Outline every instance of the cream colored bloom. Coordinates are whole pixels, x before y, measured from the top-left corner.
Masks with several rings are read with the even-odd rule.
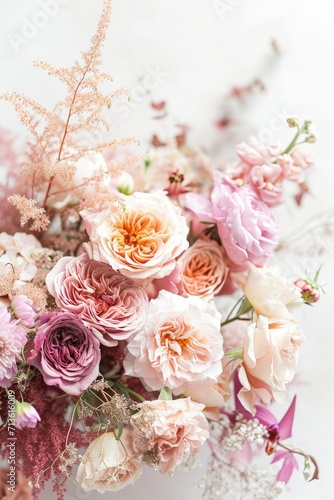
[[[133,436],[131,431],[126,428],[122,432],[121,441],[117,440],[113,432],[104,433],[91,442],[79,466],[76,479],[79,485],[87,492],[92,490],[96,490],[100,493],[107,491],[116,491],[121,489],[129,484],[133,484],[139,477],[142,471],[142,463],[134,454],[132,444]]]
[[[237,396],[247,410],[253,413],[257,396],[266,404],[269,404],[273,399],[281,403],[285,398],[286,384],[293,380],[298,359],[298,349],[304,337],[300,327],[295,319],[270,319],[264,316],[258,316],[257,321],[248,326],[243,347],[243,361],[239,373],[239,379],[243,387]]]
[[[248,300],[252,305],[256,314],[266,316],[269,318],[287,319],[291,317],[291,308],[302,303],[300,289],[291,282],[284,278],[278,266],[272,267],[265,266],[259,269],[250,263],[247,273],[235,274],[234,278],[241,287]]]

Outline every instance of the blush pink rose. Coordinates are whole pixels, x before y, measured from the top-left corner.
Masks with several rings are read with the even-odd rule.
[[[189,386],[197,386],[198,382],[205,383],[209,386],[219,377],[222,371],[221,360],[223,356],[223,338],[220,332],[220,326],[221,316],[216,309],[213,303],[209,303],[197,297],[183,297],[162,290],[156,299],[150,300],[148,315],[144,328],[139,332],[128,342],[124,362],[125,374],[140,377],[149,390],[159,390],[164,386],[169,387],[175,395],[181,394]]]
[[[188,246],[187,236],[188,230],[185,217],[181,216],[181,210],[172,203],[162,190],[154,193],[143,193],[137,192],[129,196],[125,196],[116,204],[110,205],[101,210],[85,210],[81,212],[91,243],[86,245],[86,250],[92,259],[108,263],[115,270],[126,276],[136,279],[157,278],[162,278],[172,273],[176,264],[176,259]]]
[[[174,400],[164,400],[146,401],[140,405],[140,411],[132,416],[131,420],[135,435],[133,444],[135,451],[142,454],[143,459],[148,465],[152,465],[152,454],[155,459],[153,465],[162,473],[173,474],[177,466],[186,460],[191,455],[198,453],[201,447],[209,436],[209,428],[207,420],[202,412],[204,405],[193,402],[188,398]]]
[[[81,395],[97,377],[99,373],[99,364],[101,356],[99,342],[90,329],[85,326],[77,315],[69,312],[62,312],[41,315],[37,333],[34,340],[34,348],[27,360],[31,364],[39,369],[47,385],[60,387],[65,392],[72,395]]]
[[[178,260],[178,264],[180,268],[180,275],[181,279],[179,287],[181,295],[186,296],[197,296],[202,298],[209,299],[218,294],[224,285],[229,270],[225,263],[222,248],[214,240],[197,240],[193,245],[186,250]]]
[[[87,327],[91,328],[95,335],[102,344],[108,346],[116,346],[119,340],[127,339],[144,325],[148,306],[148,297],[143,288],[134,281],[113,270],[108,264],[99,262],[89,259],[85,253],[78,257],[64,257],[58,261],[56,265],[46,278],[46,284],[50,294],[54,296],[58,307],[76,313]]]
[[[278,230],[277,224],[267,205],[257,197],[254,191],[247,185],[235,190],[230,186],[216,178],[216,182],[211,195],[211,201],[195,193],[187,193],[186,198],[187,206],[200,216],[202,221],[217,223],[219,236],[227,255],[231,261],[239,266],[245,266],[250,262],[262,267],[276,245],[276,238]]]
[[[264,404],[269,404],[273,399],[278,402],[283,402],[285,398],[286,384],[293,380],[298,359],[298,350],[304,337],[299,325],[295,319],[270,319],[264,316],[259,316],[256,322],[252,323],[247,329],[243,347],[243,361],[239,371],[239,379],[242,387],[238,395],[239,400],[248,411],[254,414],[255,410],[254,406],[258,397]]]
[[[142,470],[142,461],[134,454],[132,442],[134,437],[132,431],[124,427],[120,440],[117,440],[113,432],[104,433],[92,441],[81,460],[77,473],[76,480],[85,492],[96,490],[100,493],[107,491],[117,491],[134,482],[140,477]]]

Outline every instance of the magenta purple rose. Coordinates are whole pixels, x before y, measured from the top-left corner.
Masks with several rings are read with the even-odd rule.
[[[97,377],[99,372],[99,364],[101,356],[99,342],[90,329],[85,326],[77,315],[69,312],[60,312],[41,315],[34,343],[34,349],[27,361],[38,369],[42,374],[46,385],[57,386],[67,393],[73,395],[81,395]]]

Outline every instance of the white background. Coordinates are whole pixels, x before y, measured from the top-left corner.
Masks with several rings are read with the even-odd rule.
[[[191,126],[190,144],[205,148],[216,161],[232,159],[234,145],[252,134],[265,139],[274,135],[278,140],[287,141],[288,134],[276,116],[290,114],[313,119],[320,134],[320,140],[312,149],[317,163],[310,177],[311,195],[306,199],[302,209],[296,209],[291,202],[278,211],[284,234],[320,210],[333,208],[334,154],[333,142],[334,78],[334,4],[327,0],[219,0],[131,0],[114,0],[112,23],[104,51],[104,70],[114,76],[115,87],[126,87],[137,95],[123,120],[120,113],[110,114],[115,136],[134,135],[145,143],[156,126],[149,105],[150,100],[166,100],[173,121]],[[59,0],[56,15],[41,15],[43,0],[6,1],[0,1],[0,92],[21,91],[49,106],[62,94],[62,85],[31,66],[34,59],[41,59],[57,65],[68,66],[88,46],[90,36],[94,33],[102,2],[95,0]],[[301,472],[295,475],[284,498],[312,500],[316,498],[324,500],[333,498],[331,484],[333,453],[333,356],[334,348],[333,313],[334,265],[332,255],[328,251],[322,273],[322,283],[327,282],[326,294],[314,308],[305,308],[302,320],[306,338],[301,354],[299,368],[298,404],[294,432],[294,443],[318,457],[321,470],[319,482],[304,484]],[[163,500],[200,499],[200,493],[195,487],[203,470],[190,473],[178,473],[172,478],[164,477],[148,469],[136,485],[114,494],[105,494],[104,498],[118,499],[157,498]],[[227,103],[226,96],[233,85],[246,85],[259,77],[267,87],[265,92],[256,91],[241,104],[234,100]],[[9,104],[0,102],[0,125],[25,135]],[[158,68],[162,75],[149,96],[137,89],[145,75]],[[214,121],[230,113],[234,122],[228,130],[215,129]],[[78,498],[99,498],[99,494],[83,494],[74,488],[68,493],[67,500]],[[281,55],[275,55],[269,42],[276,39]],[[35,29],[26,35],[27,20],[34,23]],[[40,498],[51,498],[45,493]]]

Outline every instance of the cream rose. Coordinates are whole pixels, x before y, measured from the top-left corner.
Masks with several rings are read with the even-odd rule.
[[[85,492],[96,490],[100,493],[107,491],[116,491],[121,489],[129,484],[133,484],[139,477],[142,471],[142,463],[134,454],[132,445],[133,435],[129,429],[125,428],[122,433],[121,440],[117,440],[113,432],[109,432],[102,434],[91,442],[83,457],[77,472],[76,480]]]
[[[224,262],[222,250],[218,243],[212,240],[197,240],[190,248],[186,250],[178,260],[178,264],[180,268],[180,273],[181,281],[179,286],[180,292],[183,296],[198,296],[202,298],[208,299],[219,293],[225,282],[229,270]]]
[[[290,309],[297,305],[302,303],[300,289],[291,282],[284,278],[278,266],[272,267],[265,266],[259,269],[250,263],[248,272],[240,274],[234,274],[234,279],[241,287],[248,300],[252,305],[256,314],[266,316],[269,318],[290,319],[291,315]]]
[[[159,390],[164,386],[169,387],[175,395],[180,395],[189,387],[197,387],[199,382],[207,387],[217,380],[222,371],[223,345],[223,338],[220,332],[220,326],[221,316],[216,309],[213,303],[209,303],[197,297],[182,297],[163,290],[156,299],[150,301],[147,319],[144,328],[135,335],[127,344],[127,352],[124,362],[125,374],[140,377],[146,386],[152,390]]]
[[[298,349],[304,337],[300,327],[295,319],[270,319],[264,316],[259,316],[256,322],[252,323],[247,329],[243,347],[243,361],[239,371],[239,377],[242,387],[238,395],[240,401],[247,410],[254,414],[254,405],[258,396],[266,405],[273,399],[281,403],[285,397],[286,384],[293,380],[298,359]]]
[[[97,211],[85,210],[81,212],[91,242],[85,248],[91,259],[108,263],[115,270],[126,276],[136,279],[155,278],[162,278],[172,273],[176,264],[176,259],[188,246],[187,236],[188,230],[185,217],[181,215],[179,208],[173,205],[164,192],[160,191],[153,193],[141,193],[137,192],[130,196],[123,196],[121,201]]]

